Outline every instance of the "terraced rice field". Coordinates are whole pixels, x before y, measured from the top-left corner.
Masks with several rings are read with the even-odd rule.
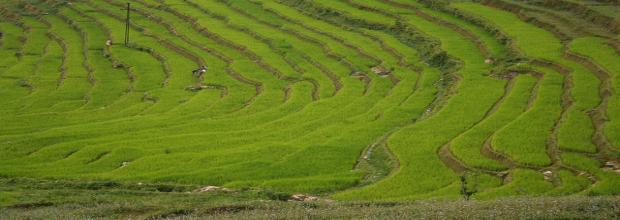
[[[47,179],[116,181],[126,183],[165,183],[221,186],[233,189],[256,188],[281,192],[319,195],[337,200],[409,201],[419,199],[489,199],[513,196],[620,195],[620,5],[612,1],[527,1],[505,0],[462,1],[392,0],[130,0],[129,44],[124,45],[127,0],[52,1],[0,5],[0,177]],[[191,72],[204,64],[208,72],[198,76]]]

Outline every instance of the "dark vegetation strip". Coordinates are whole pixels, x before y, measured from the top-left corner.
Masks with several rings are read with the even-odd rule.
[[[532,2],[535,4],[540,4],[540,5],[548,8],[552,8],[559,11],[570,11],[579,16],[583,19],[606,28],[616,34],[620,34],[620,24],[613,18],[602,14],[596,11],[591,9],[585,5],[573,1],[559,0],[554,0],[552,1],[542,1]]]
[[[394,2],[388,0],[384,0],[385,3],[396,7],[405,8],[415,12],[416,15],[430,22],[443,26],[452,30],[459,34],[472,43],[477,47],[484,57],[489,58],[490,55],[486,46],[476,35],[467,30],[447,21],[434,17],[420,10],[416,7],[412,5]],[[450,141],[438,149],[437,153],[441,161],[448,167],[452,169],[455,173],[460,174],[473,171],[474,168],[468,166],[457,158],[450,149]],[[503,95],[493,105],[486,113],[484,117],[479,120],[478,122],[474,123],[466,130],[463,133],[471,129],[486,119],[497,110],[507,95],[508,95],[513,81],[512,80],[506,84]],[[401,19],[388,12],[356,4],[348,0],[346,2],[353,5],[359,9],[373,11],[387,16],[391,16],[397,19]],[[481,170],[475,169],[479,172]]]
[[[503,0],[494,2],[486,1],[482,1],[486,4],[492,4],[505,9],[506,10],[516,14],[523,14],[529,18],[541,21],[551,19],[559,25],[567,27],[560,27],[554,26],[553,28],[557,31],[562,33],[562,36],[569,38],[574,38],[587,35],[601,35],[612,36],[615,34],[604,26],[601,26],[588,21],[583,20],[578,17],[576,17],[572,14],[561,14],[566,11],[556,11],[538,4],[529,4],[525,2],[511,2]],[[573,16],[573,17],[566,17],[568,16]],[[579,24],[576,28],[575,26]]]
[[[416,7],[412,5],[395,2],[388,0],[382,0],[382,1],[394,6],[410,9],[412,11],[418,16],[424,19],[429,21],[446,27],[451,29],[467,39],[478,47],[478,49],[485,57],[489,58],[490,56],[489,51],[486,45],[474,34],[464,28],[457,25],[441,19],[432,16],[420,10]]]
[[[523,219],[551,219],[555,218],[578,219],[618,219],[620,215],[616,211],[620,205],[620,199],[616,197],[589,197],[581,196],[559,197],[522,197],[485,201],[430,201],[422,200],[414,202],[393,203],[349,202],[289,202],[277,201],[276,192],[259,192],[252,190],[230,193],[205,193],[191,192],[199,186],[185,185],[124,183],[105,181],[82,182],[65,180],[37,180],[21,178],[0,178],[0,189],[4,192],[14,193],[23,200],[0,204],[0,218],[7,219],[40,218],[69,219],[78,216],[85,218],[107,218],[140,219],[164,217],[192,219],[203,219],[207,218],[224,219],[270,218],[287,219],[313,218],[324,219],[337,217],[369,219],[390,218],[400,219],[405,218],[423,219],[450,218],[484,219],[490,216],[502,219],[516,218]]]
[[[455,72],[459,69],[461,64],[459,60],[449,56],[446,52],[441,50],[440,43],[419,31],[415,28],[407,25],[402,22],[398,22],[391,26],[369,22],[362,19],[353,18],[328,8],[321,7],[311,2],[302,0],[280,0],[279,2],[295,9],[308,16],[319,19],[334,25],[353,27],[352,30],[358,29],[366,29],[382,31],[393,36],[402,43],[418,51],[423,61],[432,67],[440,70],[442,74],[441,80],[438,86],[440,88],[433,102],[426,108],[436,112],[442,105],[442,104],[448,97],[455,80],[457,79]],[[420,117],[416,121],[422,120],[426,117]]]

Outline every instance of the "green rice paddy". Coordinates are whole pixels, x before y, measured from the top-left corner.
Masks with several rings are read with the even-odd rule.
[[[0,177],[72,181],[108,181],[126,184],[180,184],[196,186],[212,185],[236,190],[257,189],[271,192],[302,193],[339,201],[409,201],[423,199],[495,199],[517,196],[612,196],[620,194],[620,27],[616,13],[620,5],[601,0],[594,6],[578,1],[560,0],[568,9],[538,1],[437,1],[395,0],[373,1],[349,0],[92,0],[76,1],[55,0],[49,1],[8,1],[0,6]],[[0,205],[17,202],[20,193],[0,191]],[[191,73],[204,64],[209,68],[202,76]],[[126,26],[127,2],[131,3],[130,23]],[[129,32],[129,44],[124,43],[126,27]]]

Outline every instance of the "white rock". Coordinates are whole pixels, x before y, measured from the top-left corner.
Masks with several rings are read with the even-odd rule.
[[[233,192],[233,190],[232,189],[216,186],[207,186],[200,189],[199,192],[213,192],[217,191],[228,192]]]
[[[315,196],[312,196],[300,194],[295,194],[290,197],[289,201],[315,201],[319,200],[319,198]]]
[[[202,188],[198,191],[203,192],[211,192],[216,191],[220,189],[220,187],[216,186],[207,186]]]

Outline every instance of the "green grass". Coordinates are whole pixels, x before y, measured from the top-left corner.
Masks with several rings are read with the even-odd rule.
[[[612,149],[620,149],[620,104],[617,97],[620,55],[607,35],[560,39],[554,31],[572,32],[567,36],[581,36],[587,32],[570,29],[595,24],[580,17],[561,19],[573,12],[552,13],[558,16],[524,12],[539,19],[527,20],[513,12],[492,7],[495,2],[461,1],[433,5],[429,1],[291,0],[131,0],[130,44],[124,45],[126,0],[91,0],[70,2],[30,0],[0,3],[0,30],[3,34],[0,53],[0,218],[80,217],[85,218],[239,218],[243,216],[279,218],[385,218],[483,218],[487,216],[521,218],[569,218],[592,217],[587,205],[596,204],[605,207],[592,218],[613,217],[620,183],[620,174],[603,166],[605,162],[618,160]],[[267,200],[285,199],[295,193],[316,195],[328,200],[314,203],[293,203]],[[232,193],[198,193],[194,190],[210,184],[234,189]],[[210,69],[201,77],[192,76],[192,70],[206,64]],[[597,66],[570,58],[568,53],[579,54]],[[545,11],[557,11],[544,5],[529,5]],[[561,213],[533,212],[549,207]],[[385,68],[390,74],[376,73],[376,67]]]
[[[620,179],[617,174],[609,171],[605,171],[599,168],[601,164],[597,161],[579,154],[571,153],[566,153],[562,155],[562,160],[566,165],[582,170],[591,174],[596,178],[597,182],[583,192],[583,194],[590,195],[595,195],[616,194],[619,189],[615,186],[619,183]]]
[[[11,46],[15,48],[20,47],[20,51],[14,51],[14,54],[20,54],[18,61],[12,64],[7,65],[2,74],[3,87],[7,95],[7,99],[3,99],[3,111],[14,111],[21,107],[18,99],[22,98],[30,94],[30,89],[25,82],[36,73],[38,61],[44,53],[44,49],[50,41],[46,36],[45,25],[35,19],[28,17],[23,19],[24,25],[30,28],[27,32],[24,33],[24,39],[26,40],[21,47],[17,45]],[[4,48],[12,48],[9,45]],[[10,35],[6,37],[10,40]],[[18,33],[14,33],[16,37]]]
[[[92,153],[85,154],[87,153],[85,151],[83,155],[81,154],[77,154],[71,157],[74,157],[78,158],[81,156],[83,156],[87,158],[95,158],[102,153],[103,153],[107,152],[102,150],[104,149],[99,149],[99,151],[97,147],[93,147]],[[110,156],[111,157],[117,157],[113,155],[115,155],[120,154],[113,151],[111,151]],[[221,123],[223,125],[227,125],[230,124],[225,122],[231,122],[230,120],[226,120]],[[64,148],[65,149],[66,149],[65,152],[72,152],[73,150],[72,148]],[[134,166],[140,166],[140,161],[136,161]],[[116,162],[112,162],[109,166],[110,166],[115,163],[119,163],[118,159]],[[406,89],[401,91],[404,91],[400,93],[405,94],[406,94]],[[45,157],[43,155],[47,155],[47,153],[41,153],[42,155],[41,157]],[[410,87],[413,81],[410,81],[409,83]],[[381,84],[383,84],[387,83],[387,81],[383,80],[384,83]],[[371,85],[374,86],[376,83],[373,82]],[[144,170],[143,170],[139,172],[148,172]],[[347,111],[340,111],[343,112],[338,114],[341,114]],[[170,178],[168,177],[158,177],[161,178]],[[323,131],[322,133],[327,133],[327,131]],[[374,94],[376,93],[369,93],[369,95]],[[316,124],[311,126],[316,127]],[[62,149],[64,147],[57,147]],[[399,101],[397,98],[395,101]],[[238,123],[236,124],[243,125],[239,123]],[[402,85],[408,85],[406,84],[402,83],[404,84]],[[331,129],[336,129],[335,127]],[[362,108],[357,108],[360,109],[364,109]],[[293,181],[297,181],[295,180],[290,180]],[[377,93],[375,94],[379,94],[381,93]],[[251,132],[247,132],[248,134]],[[54,151],[56,150],[52,150],[50,151]],[[178,155],[175,157],[179,157]],[[279,165],[277,166],[281,166],[283,165]],[[349,184],[351,183],[347,183],[345,184]],[[375,87],[370,87],[373,88]],[[292,93],[295,94],[297,93]],[[297,96],[292,96],[295,97]],[[243,165],[246,166],[248,165]],[[152,169],[154,168],[149,168]]]
[[[568,218],[611,219],[618,217],[618,213],[613,211],[618,205],[618,197],[589,197],[577,196],[553,198],[540,198],[524,197],[504,199],[493,201],[434,201],[430,200],[400,203],[379,203],[322,201],[314,202],[293,202],[277,201],[283,194],[275,192],[250,189],[232,193],[219,192],[201,193],[193,191],[196,186],[190,185],[137,184],[137,183],[57,181],[25,179],[23,178],[11,179],[1,178],[0,183],[4,203],[0,203],[0,217],[10,219],[36,218],[34,219],[49,218],[57,219],[70,218],[129,218],[136,219],[159,218],[212,219],[233,218],[255,219],[276,218],[433,218],[485,218],[491,216],[499,218],[525,218],[529,219]],[[19,201],[7,199],[19,197]]]
[[[436,195],[430,194],[429,197],[453,197],[458,196],[458,189],[441,190],[446,186],[450,186],[457,180],[456,176],[437,158],[435,153],[440,146],[482,118],[485,112],[500,95],[503,82],[484,76],[489,72],[489,67],[483,63],[484,59],[473,44],[447,28],[432,23],[412,15],[405,16],[406,22],[414,26],[425,33],[442,40],[442,48],[449,54],[463,61],[463,67],[459,72],[461,79],[457,86],[458,93],[451,97],[437,115],[396,132],[388,142],[388,146],[393,150],[401,163],[395,174],[375,185],[360,189],[337,194],[335,198],[344,199],[363,199],[390,200],[407,199],[407,196],[418,195],[436,191],[440,192]],[[419,180],[414,182],[409,182],[410,178]],[[485,91],[483,96],[481,90]],[[474,82],[478,86],[473,86]]]
[[[474,167],[492,170],[502,170],[507,168],[497,161],[483,157],[480,153],[481,148],[487,139],[491,137],[495,132],[509,125],[509,123],[521,115],[526,110],[529,99],[534,91],[537,81],[533,76],[522,75],[514,79],[515,80],[507,92],[509,93],[504,99],[496,112],[474,127],[453,140],[451,143],[451,149],[458,158],[466,164]]]
[[[11,67],[21,62],[18,54],[20,54],[24,45],[19,38],[23,38],[26,34],[23,28],[10,22],[2,22],[0,25],[0,30],[4,35],[2,39],[2,50],[0,50],[1,55],[3,58],[0,65],[3,72],[2,76],[8,72]],[[29,92],[24,88],[17,88],[18,83],[11,79],[7,79],[3,77],[0,82],[2,83],[2,93],[6,94],[6,98],[2,99],[2,106],[4,106],[1,111],[5,111],[10,109],[8,103],[15,102],[17,98],[21,97],[23,94]]]
[[[510,182],[500,187],[494,188],[483,192],[479,194],[475,195],[475,198],[481,199],[485,199],[496,197],[500,195],[505,196],[533,195],[542,195],[547,192],[553,189],[553,185],[543,179],[543,175],[535,171],[526,169],[516,169],[511,171],[510,176]]]
[[[546,154],[548,137],[540,134],[548,134],[553,127],[555,120],[560,117],[561,108],[559,98],[562,93],[562,77],[556,72],[545,69],[539,69],[544,75],[541,80],[541,83],[535,94],[536,98],[530,109],[496,132],[492,140],[492,146],[497,150],[506,154],[516,162],[527,165],[542,166],[546,166],[551,164],[551,158]]]
[[[515,15],[486,7],[472,4],[463,4],[456,6],[487,19],[491,19],[490,15],[493,15],[493,22],[509,35],[514,38],[514,44],[526,55],[534,58],[548,60],[564,66],[571,70],[570,79],[572,82],[572,88],[570,88],[571,97],[574,102],[568,109],[564,120],[561,124],[558,133],[558,144],[560,148],[569,149],[577,149],[582,151],[591,152],[595,151],[595,147],[591,142],[591,136],[594,131],[590,120],[585,112],[595,107],[600,100],[598,93],[599,82],[593,73],[589,72],[585,67],[563,58],[561,54],[562,46],[559,39],[555,38],[551,33],[530,24],[519,21]]]
[[[602,67],[609,75],[609,91],[612,97],[620,90],[620,68],[616,65],[619,60],[620,62],[620,55],[612,48],[607,45],[605,40],[598,38],[580,38],[571,42],[571,50],[581,55],[591,58],[594,62]],[[616,114],[619,112],[620,102],[617,98],[611,98],[607,104],[607,110],[606,108],[607,116],[609,121],[605,124],[605,128],[604,130],[608,140],[617,148],[620,147],[619,136],[620,138],[620,115]]]

